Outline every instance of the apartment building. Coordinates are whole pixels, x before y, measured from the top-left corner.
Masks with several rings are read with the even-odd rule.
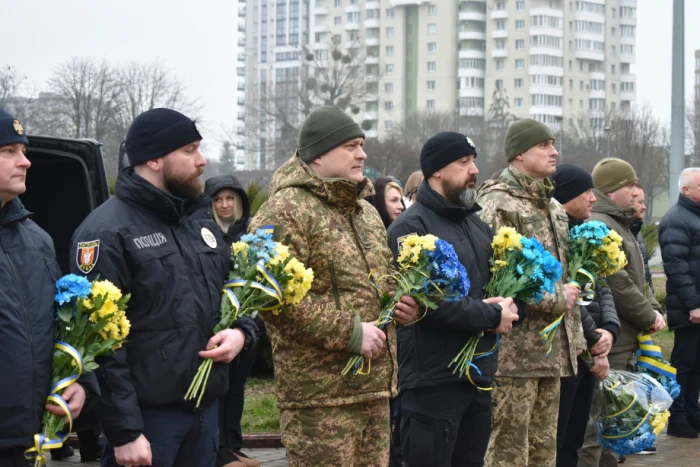
[[[583,119],[602,124],[605,113],[612,110],[627,109],[636,98],[636,79],[631,69],[635,59],[636,0],[246,0],[245,62],[241,72],[245,79],[239,114],[241,130],[246,136],[246,168],[263,168],[270,163],[265,147],[281,135],[274,122],[265,125],[266,135],[251,131],[256,125],[255,109],[260,107],[259,97],[271,86],[292,91],[308,73],[309,62],[304,59],[306,49],[321,58],[336,46],[348,51],[357,62],[357,72],[364,74],[366,87],[358,98],[360,111],[355,115],[370,137],[382,137],[408,116],[424,110],[454,111],[465,117],[488,118],[489,110],[507,100],[510,112],[520,118],[532,117],[554,126]]]

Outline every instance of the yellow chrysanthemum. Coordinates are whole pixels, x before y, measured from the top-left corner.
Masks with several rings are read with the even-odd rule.
[[[670,411],[664,411],[656,414],[651,417],[650,423],[653,431],[656,436],[658,436],[666,425],[667,422],[670,417]]]
[[[418,242],[421,247],[426,250],[433,251],[435,250],[435,242],[439,239],[435,235],[428,234],[418,238]]]
[[[501,250],[520,249],[522,248],[521,241],[522,236],[512,227],[500,227],[491,244],[494,251]]]
[[[289,256],[289,248],[286,246],[280,243],[278,243],[276,249],[275,248],[276,253],[276,257],[277,256],[282,258],[282,260],[286,260]]]
[[[248,244],[244,242],[236,242],[231,245],[234,258],[237,254],[242,252],[245,256],[249,248]]]
[[[284,271],[288,274],[292,275],[292,279],[286,284],[284,291],[284,299],[286,304],[296,304],[300,302],[308,292],[310,290],[313,279],[313,271],[309,268],[304,268],[303,264],[295,258],[291,258],[285,267]],[[279,310],[275,310],[275,314],[279,313]]]
[[[115,302],[119,301],[122,297],[122,293],[114,284],[107,280],[101,281],[96,281],[92,284],[91,293],[93,297],[102,296],[107,300],[110,300]]]
[[[503,268],[503,267],[507,266],[508,263],[506,261],[502,260],[495,260],[494,263],[494,267],[497,269]]]

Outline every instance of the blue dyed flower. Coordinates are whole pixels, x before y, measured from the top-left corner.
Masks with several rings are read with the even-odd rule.
[[[73,274],[69,274],[59,279],[56,283],[56,291],[55,300],[59,306],[69,302],[75,298],[86,298],[90,295],[91,289],[91,283],[84,277]]]

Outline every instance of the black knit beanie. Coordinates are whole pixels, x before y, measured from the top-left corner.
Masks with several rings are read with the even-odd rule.
[[[312,111],[302,125],[299,136],[298,147],[298,157],[303,161],[308,163],[335,148],[355,138],[365,138],[365,134],[358,124],[348,115],[338,107],[332,106],[325,106]]]
[[[564,204],[580,195],[590,189],[594,187],[592,176],[580,167],[568,164],[558,165],[555,173],[549,177],[555,188],[553,196],[559,203]]]
[[[21,143],[28,145],[28,140],[23,127],[21,123],[13,116],[1,108],[0,109],[0,147],[10,145],[10,144]]]
[[[432,174],[453,162],[463,157],[471,155],[477,156],[476,147],[470,138],[460,133],[452,132],[441,132],[428,139],[421,150],[420,159],[420,166],[425,179],[428,179]]]
[[[202,138],[196,127],[195,122],[184,115],[172,109],[158,108],[146,111],[135,118],[128,131],[126,141],[126,151],[131,166],[161,157],[196,141],[201,141]]]

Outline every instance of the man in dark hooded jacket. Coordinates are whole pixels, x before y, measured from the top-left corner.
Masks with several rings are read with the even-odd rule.
[[[476,202],[476,148],[471,139],[459,133],[444,132],[431,137],[422,148],[420,159],[424,180],[418,189],[416,203],[393,222],[388,231],[389,245],[396,258],[402,238],[411,234],[424,235],[431,234],[453,245],[458,259],[466,268],[471,284],[468,296],[456,302],[441,302],[436,310],[428,310],[424,318],[412,325],[400,328],[397,332],[399,344],[399,382],[402,418],[400,434],[403,460],[408,467],[429,465],[438,467],[461,466],[483,466],[491,429],[492,408],[491,393],[487,388],[492,386],[498,363],[498,352],[489,353],[496,346],[498,333],[507,332],[519,318],[518,309],[511,298],[496,297],[483,300],[483,288],[490,281],[489,259],[492,255],[491,242],[493,236],[489,226],[475,214],[481,209]],[[472,336],[482,334],[476,352],[488,354],[473,363],[479,368],[466,377],[456,375],[448,365]]]
[[[576,466],[578,462],[578,450],[583,444],[589,417],[596,378],[600,380],[607,376],[609,369],[608,354],[620,331],[620,325],[615,308],[613,296],[609,288],[597,282],[595,288],[595,297],[591,303],[581,307],[581,317],[584,334],[594,365],[592,369],[579,355],[577,375],[561,378],[560,404],[557,431],[557,466],[562,467]],[[557,167],[555,174],[550,178],[555,187],[554,198],[561,203],[568,216],[570,229],[583,223],[590,217],[596,198],[593,192],[593,180],[590,174],[580,167],[565,164]]]
[[[56,260],[53,242],[47,233],[29,218],[31,213],[24,208],[18,196],[26,191],[25,181],[31,164],[26,155],[28,141],[21,123],[0,107],[0,284],[0,373],[5,381],[0,386],[0,467],[28,466],[23,452],[34,444],[34,435],[41,432],[41,422],[51,383],[54,335],[54,306],[55,284],[60,275],[60,269]],[[81,384],[75,383],[65,389],[62,395],[75,419],[79,414],[87,397]],[[57,406],[51,405],[46,408],[53,413],[65,415]]]

